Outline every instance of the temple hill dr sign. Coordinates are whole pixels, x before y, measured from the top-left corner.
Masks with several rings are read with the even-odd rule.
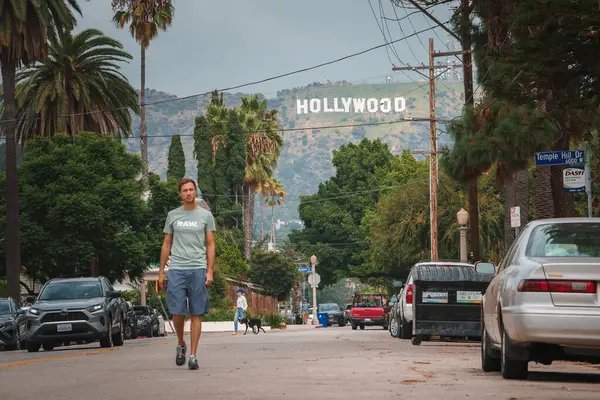
[[[406,103],[405,98],[401,97],[376,99],[378,98],[356,98],[347,97],[343,98],[303,99],[297,99],[296,109],[298,114],[319,113],[323,112],[328,113],[364,113],[365,111],[371,113],[399,113],[405,111],[406,107]]]

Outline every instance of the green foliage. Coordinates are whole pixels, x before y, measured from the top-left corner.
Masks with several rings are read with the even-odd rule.
[[[181,199],[178,192],[178,180],[172,179],[165,181],[161,181],[158,175],[151,173],[149,177],[149,184],[150,196],[148,203],[147,219],[149,226],[149,241],[148,258],[150,263],[159,263],[161,248],[164,238],[164,225],[167,213],[181,205]]]
[[[241,235],[239,230],[233,231],[226,231],[222,230],[215,235],[216,247],[216,269],[220,269],[224,273],[230,275],[245,278],[248,274],[250,269],[249,265],[245,260],[239,248],[236,243],[238,243]],[[237,232],[237,237],[233,234]]]
[[[7,298],[9,295],[8,288],[8,284],[7,280],[2,279],[1,281],[0,279],[0,298]]]
[[[302,198],[299,208],[300,217],[305,225],[304,230],[295,232],[290,235],[290,241],[300,245],[302,250],[306,250],[306,257],[317,253],[319,260],[319,274],[321,278],[320,285],[324,286],[334,283],[341,277],[350,276],[352,267],[358,267],[364,263],[364,251],[367,243],[364,230],[360,226],[365,214],[374,208],[382,192],[380,188],[391,182],[387,175],[393,170],[394,158],[387,145],[379,140],[372,141],[365,139],[358,144],[343,145],[333,152],[333,164],[336,169],[336,175],[320,185],[317,194]]]
[[[296,281],[297,275],[295,264],[280,254],[272,252],[255,251],[251,257],[252,267],[250,271],[250,280],[254,283],[262,287],[265,295],[276,297],[280,301],[286,299]]]
[[[274,329],[279,329],[283,322],[283,318],[281,314],[279,313],[265,313],[263,317],[265,324],[266,325]]]
[[[185,160],[185,155],[180,135],[174,135],[171,140],[171,143],[169,149],[168,158],[167,179],[172,179],[179,180],[183,178],[186,173]]]
[[[100,274],[114,281],[124,278],[127,273],[133,278],[140,276],[146,268],[148,239],[146,215],[146,206],[142,199],[142,185],[136,179],[142,167],[139,157],[126,151],[125,147],[116,141],[93,133],[84,132],[75,137],[56,135],[53,139],[39,138],[27,143],[24,160],[19,172],[21,199],[21,253],[23,265],[27,265],[27,273],[38,278],[62,276],[73,274],[90,274],[90,264],[93,259],[97,260]],[[4,218],[0,230],[4,232]]]

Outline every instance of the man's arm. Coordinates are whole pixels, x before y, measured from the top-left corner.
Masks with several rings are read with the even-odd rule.
[[[159,275],[165,274],[164,273],[164,268],[166,264],[171,253],[172,241],[172,234],[166,233],[164,239],[163,244],[161,250],[160,262],[159,271]]]
[[[207,284],[210,285],[213,280],[214,267],[216,252],[216,247],[215,243],[214,232],[210,231],[206,233],[206,250],[207,272]]]

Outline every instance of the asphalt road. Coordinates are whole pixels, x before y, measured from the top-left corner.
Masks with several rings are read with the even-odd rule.
[[[98,344],[58,348],[51,352],[0,352],[0,398],[13,400],[42,398],[46,400],[84,399],[91,400],[174,398],[183,399],[329,399],[363,398],[368,399],[509,399],[513,400],[536,399],[598,399],[600,368],[583,364],[557,363],[550,366],[531,365],[532,372],[528,381],[508,381],[493,373],[484,373],[480,370],[479,344],[425,342],[419,346],[412,346],[409,341],[391,338],[388,333],[380,328],[353,331],[349,328],[333,328],[273,332],[241,336],[211,333],[203,336],[199,350],[200,370],[192,371],[174,365],[175,341],[173,337],[127,341],[122,348],[100,349]]]

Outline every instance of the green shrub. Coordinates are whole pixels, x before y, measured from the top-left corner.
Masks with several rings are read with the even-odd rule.
[[[265,325],[269,326],[272,328],[280,328],[280,327],[283,322],[283,318],[280,313],[269,313],[264,315],[264,319]]]
[[[8,296],[8,284],[7,280],[0,280],[0,298],[7,298]]]

